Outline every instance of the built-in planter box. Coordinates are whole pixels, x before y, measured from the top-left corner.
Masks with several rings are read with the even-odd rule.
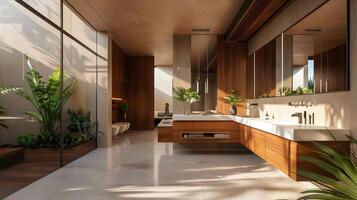
[[[59,158],[60,153],[60,149],[41,148],[37,148],[39,149],[26,149],[25,152],[25,161],[28,162],[59,162],[60,156]],[[95,140],[91,140],[91,141],[84,143],[78,145],[69,149],[64,149],[63,152],[63,159],[64,163],[68,163],[79,158],[84,155],[93,150],[96,149],[96,142]]]
[[[10,147],[1,147],[0,150],[0,169],[2,169],[18,163],[23,161],[24,159],[24,152],[23,148],[17,148],[19,147],[14,148]]]

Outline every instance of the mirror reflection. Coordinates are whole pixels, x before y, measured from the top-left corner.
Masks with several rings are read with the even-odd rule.
[[[348,56],[347,45],[347,0],[330,0],[315,11],[303,19],[258,50],[248,56],[247,65],[248,69],[255,69],[248,71],[248,78],[254,80],[254,92],[248,98],[262,98],[278,96],[286,96],[343,91],[348,90],[348,67],[347,62]]]
[[[347,67],[346,62],[347,56],[346,52],[347,34],[347,19],[346,0],[331,0],[314,12],[292,27],[283,34],[284,44],[283,57],[288,60],[285,62],[282,71],[291,71],[291,83],[285,81],[281,90],[281,95],[295,95],[330,92],[347,90],[347,76]]]
[[[191,88],[199,93],[200,97],[200,101],[192,104],[190,109],[193,111],[203,111],[207,112],[211,111],[216,110],[216,87],[217,65],[217,35],[192,35],[191,38]]]

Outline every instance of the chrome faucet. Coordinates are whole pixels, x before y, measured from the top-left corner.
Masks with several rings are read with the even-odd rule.
[[[292,114],[291,117],[298,117],[298,123],[301,124],[302,124],[302,120],[303,114],[300,112],[299,112]]]

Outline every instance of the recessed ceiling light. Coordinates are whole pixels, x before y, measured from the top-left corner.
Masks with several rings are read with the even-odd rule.
[[[304,30],[307,32],[321,32],[322,30],[323,29],[315,28],[308,28]]]
[[[139,24],[139,21],[135,21],[135,24]]]
[[[193,28],[192,31],[195,32],[208,32],[211,30],[208,28]]]

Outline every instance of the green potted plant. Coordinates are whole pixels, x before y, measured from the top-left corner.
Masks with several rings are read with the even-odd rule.
[[[186,88],[188,89],[181,87],[176,87],[174,88],[173,89],[173,97],[178,100],[182,102],[183,104],[185,116],[186,115],[188,114],[188,106],[193,103],[200,101],[200,97],[198,93],[190,88]]]
[[[231,106],[230,113],[232,115],[236,115],[237,113],[237,104],[241,102],[242,102],[243,99],[242,98],[239,91],[235,90],[231,89],[233,90],[231,90],[227,93],[228,95],[224,97],[223,97],[226,102],[227,103]]]
[[[44,81],[42,75],[31,66],[30,62],[26,62],[30,64],[28,64],[29,70],[26,75],[26,80],[28,85],[30,89],[30,93],[21,88],[15,91],[17,95],[22,97],[28,101],[32,106],[36,110],[24,112],[29,116],[39,122],[41,134],[37,136],[36,140],[40,147],[57,147],[59,138],[58,132],[59,134],[58,124],[60,115],[61,107],[61,99],[63,104],[68,100],[72,93],[71,88],[73,81],[69,81],[67,85],[63,87],[62,96],[60,96],[61,84],[60,73],[61,75],[60,69],[53,70],[48,78],[48,82]],[[63,76],[64,81],[68,80],[68,76]]]
[[[357,199],[357,156],[356,152],[343,152],[345,151],[338,152],[327,146],[319,143],[314,143],[317,149],[317,153],[321,156],[319,158],[313,157],[303,157],[303,160],[316,166],[320,167],[323,172],[328,173],[325,175],[318,173],[304,170],[298,171],[299,175],[307,178],[312,181],[318,185],[322,186],[321,189],[308,190],[304,191],[299,199],[304,200],[314,199],[327,200],[348,200]],[[351,136],[347,136],[350,140],[353,145],[357,145],[357,140]]]

